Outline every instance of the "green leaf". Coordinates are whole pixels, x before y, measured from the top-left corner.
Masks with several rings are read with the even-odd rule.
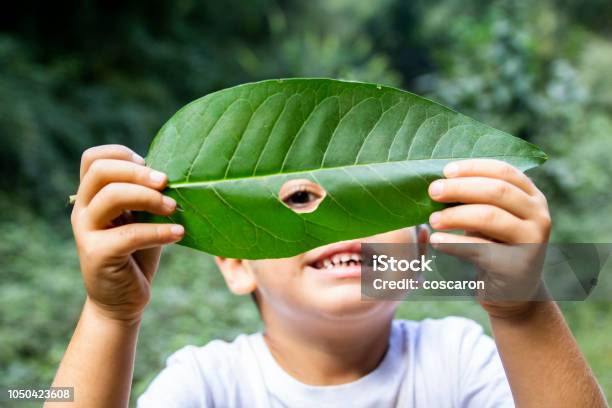
[[[430,200],[427,194],[428,183],[441,176],[444,165],[453,160],[482,157],[504,160],[524,171],[545,162],[547,156],[534,145],[483,124],[443,106],[408,92],[379,85],[326,79],[285,79],[246,84],[212,93],[185,106],[164,125],[152,143],[147,158],[148,165],[168,174],[169,184],[166,194],[176,199],[180,209],[162,222],[175,222],[186,226],[186,235],[181,244],[221,256],[248,259],[289,257],[331,242],[367,236],[425,222],[430,214],[444,206]],[[308,179],[322,187],[327,193],[315,212],[296,213],[279,199],[279,190],[285,182],[293,179]]]

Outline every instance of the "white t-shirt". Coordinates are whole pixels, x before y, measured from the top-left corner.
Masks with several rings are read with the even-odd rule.
[[[448,317],[440,320],[427,319],[420,322],[397,320],[393,322],[388,350],[379,366],[367,375],[353,382],[334,386],[314,386],[303,384],[285,372],[277,363],[267,347],[261,333],[239,336],[231,343],[215,340],[202,347],[186,346],[168,358],[166,367],[152,382],[147,390],[138,400],[138,408],[165,407],[267,407],[421,407],[434,408],[457,407],[514,407],[510,389],[493,340],[484,334],[482,328],[472,320],[456,317]]]

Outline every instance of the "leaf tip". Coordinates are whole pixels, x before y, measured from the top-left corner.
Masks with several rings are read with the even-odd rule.
[[[541,165],[549,159],[549,157],[544,151],[540,150],[537,158],[539,159],[540,163]]]

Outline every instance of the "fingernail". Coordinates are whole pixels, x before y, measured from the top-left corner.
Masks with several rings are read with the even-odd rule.
[[[171,210],[174,210],[176,206],[176,201],[172,198],[167,196],[163,196],[163,206]]]
[[[432,226],[437,225],[439,222],[441,217],[440,212],[435,212],[430,215],[429,221]],[[433,235],[432,236],[433,238]]]
[[[136,153],[133,153],[132,156],[132,160],[140,164],[145,164],[145,159],[141,156]]]
[[[177,225],[172,225],[171,230],[172,234],[176,236],[182,236],[184,233],[184,228],[182,225],[176,224]]]
[[[150,179],[155,183],[160,183],[164,181],[166,177],[166,175],[165,174],[158,171],[151,171],[150,174]]]
[[[443,172],[446,177],[453,177],[457,175],[459,171],[459,166],[455,163],[450,163],[445,166]]]
[[[439,196],[442,194],[443,190],[443,184],[441,181],[437,180],[430,185],[429,190],[430,196],[435,197],[435,196]]]

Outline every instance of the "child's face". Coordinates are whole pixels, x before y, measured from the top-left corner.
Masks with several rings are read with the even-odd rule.
[[[370,237],[326,245],[289,258],[257,260],[216,259],[230,289],[237,294],[244,294],[255,291],[263,314],[273,310],[275,314],[295,318],[357,318],[380,312],[393,312],[396,302],[361,301],[361,278],[360,243],[411,243],[418,242],[414,227],[385,233]]]

